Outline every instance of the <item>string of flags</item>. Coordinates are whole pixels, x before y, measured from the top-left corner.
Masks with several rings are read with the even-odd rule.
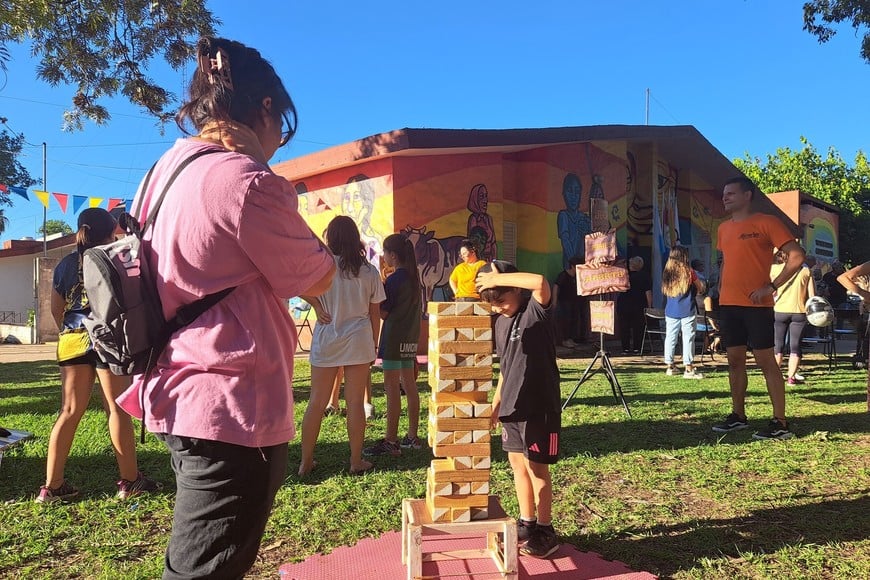
[[[67,213],[69,199],[72,198],[72,213],[78,213],[82,206],[87,203],[88,208],[100,207],[106,202],[105,210],[110,211],[119,206],[124,205],[128,208],[132,207],[132,199],[116,198],[102,198],[85,196],[39,190],[33,190],[32,193],[42,204],[48,210],[50,202],[50,195],[55,199],[63,214]],[[0,191],[6,193],[18,195],[29,201],[31,201],[26,188],[8,185],[0,183]]]

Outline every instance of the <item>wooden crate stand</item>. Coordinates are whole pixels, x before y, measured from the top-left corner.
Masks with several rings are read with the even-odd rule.
[[[490,495],[488,507],[489,519],[458,522],[434,523],[432,519],[424,499],[404,499],[402,506],[402,562],[406,565],[408,573],[407,580],[421,579],[423,562],[453,559],[492,559],[503,577],[515,579],[518,577],[516,520],[507,516],[501,507],[498,497]],[[423,538],[428,535],[468,535],[486,533],[487,548],[422,553]],[[499,541],[499,534],[504,538],[504,542]]]

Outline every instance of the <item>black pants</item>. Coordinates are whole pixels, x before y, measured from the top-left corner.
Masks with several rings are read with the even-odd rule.
[[[276,493],[285,479],[288,461],[288,447],[286,443],[264,448],[252,448],[220,442],[161,434],[171,454],[172,466],[176,476],[177,491],[172,530],[165,557],[164,580],[201,578],[218,579],[241,579],[254,563]]]
[[[619,332],[623,351],[632,350],[640,350],[642,344],[645,321],[643,309],[626,308],[620,308],[617,316],[619,327]]]

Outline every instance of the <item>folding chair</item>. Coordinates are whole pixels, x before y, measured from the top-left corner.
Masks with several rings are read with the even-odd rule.
[[[313,329],[309,317],[313,309],[308,303],[298,298],[290,299],[290,308],[296,327],[298,339],[301,338],[303,331],[307,329],[310,337],[313,338]],[[301,340],[297,340],[297,348],[303,352],[309,352],[310,349],[303,348]]]
[[[711,317],[709,311],[702,314],[698,314],[696,320],[696,325],[697,332],[701,333],[703,337],[703,346],[701,352],[700,360],[703,362],[705,354],[710,353],[711,361],[715,361],[715,354],[718,343],[718,339],[720,339],[720,331],[716,322]]]
[[[817,336],[811,337],[804,337],[801,342],[804,344],[815,345],[822,345],[822,353],[828,357],[828,370],[830,371],[836,367],[836,359],[837,355],[836,344],[835,320],[828,327],[816,328]]]
[[[648,339],[650,343],[650,354],[652,354],[654,349],[652,342],[653,334],[658,336],[662,346],[662,352],[664,352],[664,343],[666,332],[664,325],[664,321],[665,317],[663,309],[646,308],[644,311],[645,325],[640,354],[643,356],[645,352],[645,347]]]

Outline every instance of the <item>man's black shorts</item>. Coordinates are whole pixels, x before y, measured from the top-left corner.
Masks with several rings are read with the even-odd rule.
[[[774,309],[769,307],[720,306],[720,321],[722,337],[722,342],[725,348],[741,346],[750,346],[754,349],[762,350],[774,347],[774,324],[775,320]]]
[[[530,461],[543,464],[554,464],[558,461],[560,425],[560,414],[552,414],[540,419],[518,422],[506,422],[502,424],[502,441],[503,449],[507,452],[521,453]]]

